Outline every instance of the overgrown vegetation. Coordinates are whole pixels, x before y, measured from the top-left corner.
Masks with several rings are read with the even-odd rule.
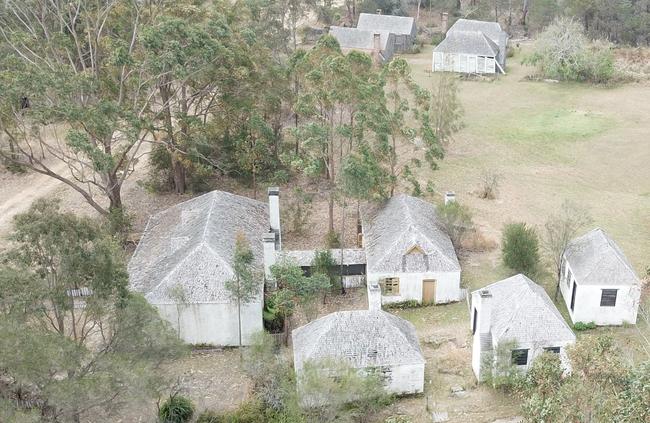
[[[536,231],[534,228],[520,222],[507,224],[503,230],[502,247],[502,256],[504,264],[511,269],[518,273],[522,273],[530,277],[534,277],[539,268],[539,243]]]
[[[538,68],[538,72],[542,77],[568,81],[586,81],[596,83],[605,83],[611,80],[614,75],[614,63],[611,48],[602,42],[590,43],[579,24],[571,19],[559,19],[544,30],[538,37],[535,43],[534,52],[523,61]]]
[[[455,248],[460,250],[467,235],[474,230],[474,225],[471,212],[467,206],[461,204],[457,201],[451,201],[447,203],[442,203],[437,206],[437,213],[440,226],[450,238]]]
[[[161,405],[158,413],[159,421],[161,423],[187,423],[192,419],[195,409],[194,405],[187,397],[176,394],[171,396]]]

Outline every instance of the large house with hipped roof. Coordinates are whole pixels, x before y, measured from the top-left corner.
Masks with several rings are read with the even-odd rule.
[[[633,268],[617,244],[601,229],[597,228],[571,241],[563,256],[560,281],[560,289],[573,322],[593,322],[598,325],[620,325],[626,323],[636,323],[641,291],[641,283]]]
[[[484,380],[487,374],[510,364],[526,372],[536,357],[546,351],[559,354],[565,369],[569,367],[566,351],[567,347],[575,342],[576,337],[544,289],[522,274],[519,274],[471,292],[470,319],[472,334],[472,367],[476,377],[480,381]],[[500,365],[495,360],[504,360]]]

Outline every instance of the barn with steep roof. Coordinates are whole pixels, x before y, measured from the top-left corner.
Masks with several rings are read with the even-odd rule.
[[[562,316],[544,289],[524,275],[518,274],[475,291],[471,293],[470,321],[473,335],[472,352],[472,366],[477,379],[484,380],[485,372],[492,370],[490,363],[503,359],[523,371],[528,369],[536,357],[546,351],[559,354],[562,361],[568,368],[568,361],[566,357],[566,347],[575,342],[575,335]]]
[[[366,252],[367,283],[369,290],[369,302],[374,298],[372,287],[378,285],[381,289],[381,304],[412,300],[422,303],[446,303],[461,299],[460,280],[461,268],[449,236],[440,228],[435,207],[426,201],[404,194],[398,194],[380,205],[363,211],[363,245]]]
[[[597,228],[571,241],[564,253],[561,272],[560,288],[573,322],[593,322],[598,325],[620,325],[626,323],[632,324],[636,323],[641,291],[640,279],[618,245],[601,228]]]
[[[505,73],[506,61],[506,52],[508,36],[498,23],[464,19],[459,19],[447,32],[444,40],[433,49],[432,71],[439,71],[484,74]]]

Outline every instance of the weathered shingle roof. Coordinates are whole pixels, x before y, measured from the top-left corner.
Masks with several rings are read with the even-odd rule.
[[[435,207],[431,204],[420,199],[403,194],[398,194],[379,206],[365,210],[363,216],[364,245],[366,252],[368,272],[414,272],[437,271],[460,271],[460,266],[454,248],[448,235],[439,228]],[[414,247],[418,247],[424,254],[407,254]]]
[[[640,282],[633,268],[616,243],[601,229],[597,228],[571,241],[565,253],[566,259],[570,265],[577,283],[581,285],[636,285]]]
[[[444,40],[433,49],[437,52],[470,54],[497,57],[499,50],[498,46],[483,33],[474,31],[456,31],[449,32]]]
[[[380,366],[425,363],[422,355],[414,326],[409,322],[391,314],[380,310],[356,310],[336,312],[320,318],[294,330],[292,334],[294,355],[294,365],[297,370],[302,368],[305,362],[329,359],[342,360],[355,369]]]
[[[255,257],[254,265],[257,271],[262,270],[263,254],[261,237],[268,228],[268,208],[266,204],[252,199],[220,191],[214,191],[176,205],[156,214],[150,218],[141,240],[129,264],[130,285],[133,290],[143,293],[151,303],[175,303],[173,291],[180,285],[186,303],[222,303],[230,301],[230,297],[223,283],[233,277],[232,262],[237,234],[242,233],[248,241]]]
[[[348,49],[359,49],[370,50],[374,49],[374,33],[380,33],[380,49],[385,50],[391,36],[390,32],[386,31],[376,30],[372,31],[353,28],[334,26],[330,26],[330,34],[336,38],[341,48]]]
[[[358,20],[357,28],[372,31],[387,31],[396,34],[405,34],[409,35],[413,33],[415,25],[415,21],[413,17],[408,17],[388,15],[361,13]]]
[[[284,250],[279,253],[279,259],[285,258],[290,260],[299,266],[304,267],[308,267],[312,264],[315,254],[319,250]],[[361,249],[343,249],[343,264],[346,265],[365,264],[366,262],[365,250]],[[341,249],[329,249],[330,252],[335,263],[340,265],[341,253]]]
[[[491,294],[491,331],[493,340],[497,342],[505,340],[513,340],[519,343],[538,343],[544,345],[550,345],[556,342],[576,340],[574,334],[544,289],[522,274],[518,274],[473,292],[472,296],[480,291],[488,290]]]
[[[499,23],[495,22],[464,19],[459,19],[449,28],[448,32],[460,31],[481,32],[498,44],[498,41],[504,32]]]

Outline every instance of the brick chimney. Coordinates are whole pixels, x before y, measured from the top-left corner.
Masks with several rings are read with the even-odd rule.
[[[381,289],[378,283],[376,281],[368,284],[368,308],[370,311],[381,310]]]
[[[447,205],[448,203],[456,201],[455,194],[455,192],[451,191],[447,191],[445,194],[444,200],[444,204]]]
[[[376,10],[376,14],[379,15],[383,14],[382,13],[382,9],[378,8]]]
[[[269,212],[269,221],[271,230],[277,235],[275,241],[275,249],[280,252],[281,248],[281,232],[280,215],[279,192],[279,187],[269,187],[268,190]]]
[[[444,32],[446,33],[448,29],[448,13],[446,12],[442,12],[441,15],[441,22],[442,32]]]

